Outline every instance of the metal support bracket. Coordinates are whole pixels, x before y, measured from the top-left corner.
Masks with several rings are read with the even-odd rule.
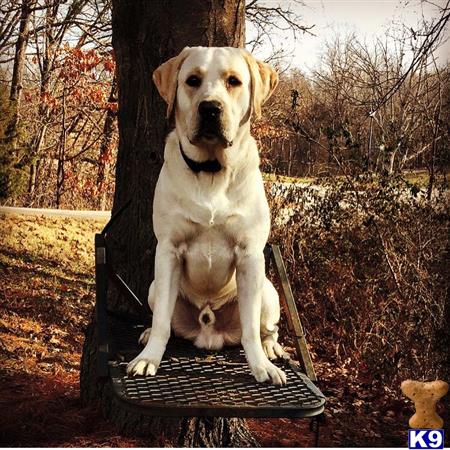
[[[305,371],[311,381],[317,381],[317,379],[309,351],[307,347],[306,339],[304,333],[303,328],[292,292],[284,263],[282,257],[280,249],[278,245],[273,244],[271,247],[272,248],[271,255],[274,262],[278,279],[282,288],[282,299],[285,309],[289,327],[294,335],[294,341],[298,357],[302,360]]]
[[[316,416],[311,418],[310,426],[310,430],[314,433],[314,441],[315,441],[314,445],[316,448],[319,447],[320,427],[320,423],[319,416]]]
[[[107,306],[107,275],[106,245],[104,235],[96,233],[95,238],[95,265],[96,287],[96,303],[97,339],[97,371],[98,377],[109,377],[108,361],[110,356],[110,346],[108,329]]]

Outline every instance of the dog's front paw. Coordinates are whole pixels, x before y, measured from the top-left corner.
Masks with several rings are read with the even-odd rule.
[[[281,385],[286,384],[286,376],[284,372],[272,363],[266,358],[259,363],[254,365],[250,365],[251,371],[257,381],[260,382],[270,381],[276,385]]]
[[[156,373],[160,363],[160,361],[157,361],[153,358],[147,358],[141,353],[127,365],[127,373],[130,375],[154,376]]]

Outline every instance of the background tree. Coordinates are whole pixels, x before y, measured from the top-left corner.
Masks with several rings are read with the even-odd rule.
[[[10,101],[14,110],[13,116],[8,130],[8,134],[11,139],[12,146],[15,146],[16,137],[19,118],[20,105],[22,96],[23,83],[23,79],[26,57],[26,48],[28,43],[30,22],[32,14],[32,9],[35,3],[35,0],[23,0],[20,7],[19,29],[15,47],[15,52],[10,94]]]
[[[18,0],[13,2],[0,2],[0,11],[5,20],[0,27],[0,63],[4,68],[2,83],[6,80],[10,93],[10,116],[9,123],[1,137],[2,166],[1,171],[5,176],[9,173],[9,180],[3,184],[9,186],[2,198],[29,206],[53,207],[66,206],[80,207],[90,198],[112,196],[111,152],[116,135],[116,122],[114,110],[110,107],[116,96],[103,95],[103,90],[109,93],[112,80],[110,1],[79,0],[68,2],[60,0]],[[80,102],[81,84],[89,90]],[[83,172],[90,172],[88,177],[79,176],[75,182],[74,174],[79,175]],[[100,172],[96,184],[94,172]],[[92,95],[93,91],[97,91],[96,102]],[[104,200],[94,206],[102,206]]]
[[[300,0],[294,0],[291,2],[275,2],[269,3],[258,0],[250,0],[246,2],[246,16],[247,22],[251,31],[246,39],[246,48],[253,53],[257,52],[265,47],[269,44],[270,50],[270,54],[265,57],[265,61],[282,66],[286,64],[286,60],[291,49],[285,47],[276,41],[275,36],[288,38],[292,42],[296,42],[300,34],[311,33],[314,25],[306,25],[298,12],[300,8],[305,6],[304,2]]]

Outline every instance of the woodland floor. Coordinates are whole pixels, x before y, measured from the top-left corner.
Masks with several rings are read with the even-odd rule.
[[[0,424],[0,446],[127,447],[159,445],[142,439],[120,436],[114,426],[104,421],[99,411],[93,408],[82,408],[80,403],[78,374],[84,330],[93,307],[94,289],[92,245],[94,232],[102,228],[103,222],[76,219],[15,216],[1,216],[0,221],[0,270],[2,281],[0,288],[0,406],[2,413]],[[412,413],[400,394],[362,384],[350,384],[345,371],[333,366],[333,362],[317,361],[316,366],[322,390],[328,399],[325,422],[321,427],[321,446],[406,446],[407,417]],[[262,446],[314,446],[308,420],[260,419],[249,421],[249,425]]]

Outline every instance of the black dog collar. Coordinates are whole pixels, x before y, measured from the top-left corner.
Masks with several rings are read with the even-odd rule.
[[[180,142],[179,146],[181,154],[184,160],[190,169],[195,173],[204,172],[213,173],[217,173],[223,168],[217,159],[213,160],[208,160],[201,162],[195,161],[189,158],[185,153]]]

